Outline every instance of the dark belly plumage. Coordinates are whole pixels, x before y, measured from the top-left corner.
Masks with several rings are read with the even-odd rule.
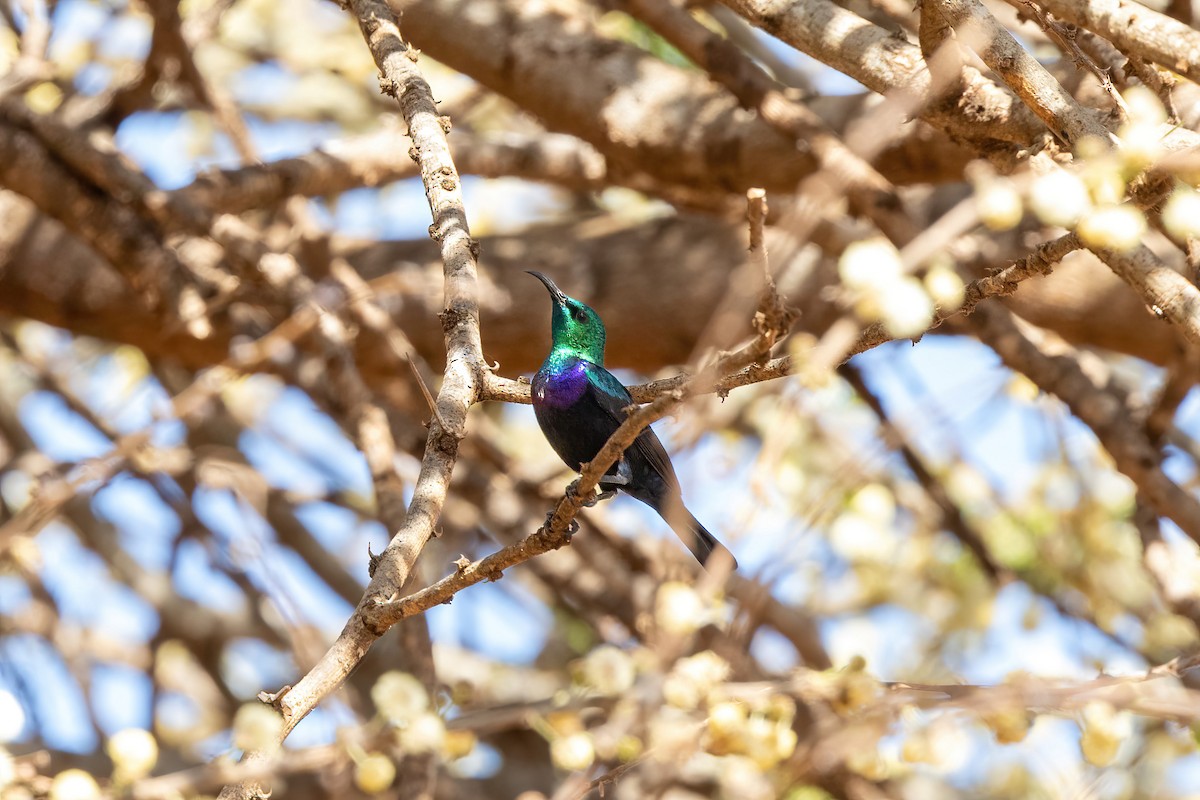
[[[538,372],[532,384],[535,415],[547,439],[555,451],[569,467],[579,471],[580,465],[592,460],[619,425],[598,406],[588,390],[585,374],[566,376]]]
[[[624,410],[633,402],[628,392],[615,377],[601,366],[580,360],[549,358],[532,380],[532,401],[539,425],[554,450],[571,469],[576,470],[593,459],[629,414]],[[683,506],[676,475],[664,448],[653,431],[647,427],[606,474],[620,477],[620,481],[601,482],[601,489],[617,488],[654,508],[671,526],[703,565],[720,544]]]

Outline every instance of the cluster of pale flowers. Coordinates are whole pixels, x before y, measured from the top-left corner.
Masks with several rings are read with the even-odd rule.
[[[116,793],[120,793],[133,782],[150,774],[157,762],[159,754],[157,739],[147,730],[130,728],[117,732],[107,739],[105,750],[114,765],[109,788]],[[0,792],[5,798],[34,797],[27,790],[17,785],[18,775],[15,763],[6,746],[20,737],[25,723],[24,708],[10,692],[0,691]],[[82,769],[70,768],[59,772],[51,779],[47,796],[51,800],[98,800],[102,795],[102,789],[95,777]]]
[[[1117,146],[1086,139],[1078,145],[1069,168],[1052,161],[1038,161],[1036,176],[1005,177],[988,174],[975,180],[974,198],[979,220],[992,231],[1006,231],[1018,226],[1029,210],[1045,225],[1075,231],[1087,247],[1127,253],[1141,245],[1149,227],[1144,212],[1126,197],[1131,183],[1165,156],[1162,138],[1170,131],[1164,107],[1154,93],[1142,87],[1132,87],[1123,94],[1128,119],[1117,131]],[[952,312],[962,304],[965,286],[946,258],[934,259],[920,280],[907,268],[894,244],[880,236],[850,244],[839,259],[839,276],[858,317],[867,322],[881,322],[892,337],[903,338],[921,334],[933,321],[936,310]],[[1162,227],[1180,245],[1200,236],[1200,194],[1185,179],[1177,178],[1175,188],[1161,208]]]
[[[551,760],[562,771],[587,771],[599,762],[613,764],[645,759],[671,765],[686,774],[717,781],[724,795],[752,799],[777,797],[779,787],[773,784],[771,770],[794,753],[798,741],[792,725],[797,706],[789,696],[769,690],[739,691],[729,681],[731,666],[714,651],[705,650],[675,660],[665,659],[662,652],[641,645],[627,650],[607,643],[592,650],[573,667],[576,691],[563,694],[563,710],[547,716],[546,724],[534,726],[549,739]],[[677,643],[707,624],[720,624],[728,616],[720,598],[707,598],[684,582],[667,582],[660,586],[655,599],[653,621],[655,629]],[[574,700],[582,692],[584,697],[600,696],[616,700],[605,719],[585,724]]]
[[[447,730],[445,722],[433,707],[428,693],[420,681],[410,673],[391,671],[380,676],[372,688],[371,697],[380,717],[394,732],[396,749],[407,756],[434,754],[452,760],[467,755],[475,746],[475,736],[467,730]],[[348,749],[355,762],[355,781],[359,789],[370,794],[381,793],[391,786],[396,776],[395,763],[391,755],[381,751],[366,752],[356,746]]]
[[[873,237],[850,244],[839,258],[839,273],[843,285],[850,294],[855,312],[863,321],[880,321],[891,336],[901,338],[916,336],[927,330],[932,323],[937,308],[948,314],[959,308],[963,301],[965,289],[962,281],[951,265],[943,261],[932,264],[925,273],[923,280],[910,273],[903,264],[900,253],[890,241],[882,237]]]
[[[975,197],[980,219],[993,231],[1009,230],[1019,224],[1028,208],[1043,224],[1075,231],[1087,246],[1128,253],[1141,244],[1148,228],[1144,212],[1126,198],[1130,182],[1164,157],[1163,139],[1168,115],[1157,97],[1144,87],[1132,87],[1123,94],[1129,118],[1117,131],[1118,147],[1086,139],[1076,149],[1073,168],[1052,164],[1045,165],[1044,170],[1030,181],[991,176],[976,183]],[[1180,244],[1200,235],[1200,193],[1181,179],[1162,208],[1162,227]]]

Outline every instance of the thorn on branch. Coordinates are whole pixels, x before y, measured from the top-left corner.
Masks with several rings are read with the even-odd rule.
[[[277,711],[286,715],[282,706],[282,700],[291,689],[293,687],[289,684],[274,692],[260,691],[256,697],[262,703],[270,705]]]
[[[412,357],[411,353],[407,353],[406,356],[411,369],[418,383],[420,389],[434,418],[442,431],[449,431],[449,427],[446,423],[439,410],[436,402],[421,373]]]

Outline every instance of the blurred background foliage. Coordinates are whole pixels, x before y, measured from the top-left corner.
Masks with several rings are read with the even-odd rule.
[[[691,401],[659,430],[674,456],[690,507],[736,552],[742,569],[727,581],[697,570],[653,513],[621,498],[588,511],[573,546],[520,566],[389,634],[336,696],[301,723],[272,767],[279,796],[581,797],[866,798],[1197,798],[1200,776],[1194,729],[1200,705],[1184,668],[1197,649],[1197,546],[1168,518],[1150,511],[1088,424],[962,327],[868,351],[837,370],[767,381]],[[338,374],[356,355],[291,342],[247,374],[225,375],[190,417],[170,401],[213,367],[162,342],[185,329],[200,343],[218,341],[186,322],[133,330],[96,317],[87,255],[53,249],[37,258],[9,249],[0,263],[0,283],[35,269],[69,283],[55,310],[12,302],[0,311],[0,798],[216,796],[227,776],[188,769],[270,743],[279,720],[255,695],[296,682],[342,627],[367,582],[368,549],[386,544],[371,475],[339,396]],[[380,253],[397,277],[376,298],[410,338],[439,337],[440,268],[425,255],[386,256],[387,241],[423,243],[429,214],[394,105],[379,93],[376,69],[351,14],[315,0],[189,0],[170,10],[121,0],[14,0],[0,4],[3,126],[18,126],[14,104],[61,122],[102,154],[112,147],[161,189],[185,191],[227,171],[333,151],[341,159],[296,198],[233,212],[269,250]],[[545,304],[518,269],[493,268],[489,236],[514,235],[553,228],[560,284],[620,324],[623,295],[576,246],[603,233],[704,212],[713,230],[743,226],[716,208],[741,192],[711,192],[699,209],[631,180],[528,174],[519,159],[480,169],[463,183],[473,233],[483,238],[484,310],[512,324],[483,329],[484,350],[517,352],[499,374],[530,373],[548,340]],[[476,558],[535,530],[570,478],[546,445],[526,405],[476,407],[437,539],[421,554],[415,584],[439,579],[461,553]],[[713,308],[678,288],[702,278],[722,287],[738,263],[681,264],[630,262],[665,288],[650,335],[679,340],[680,358],[656,362],[623,340],[611,355],[626,382],[677,374]],[[551,141],[537,116],[469,74],[422,55],[420,65],[464,145]],[[714,9],[697,8],[694,18],[745,46],[781,80],[826,96],[857,95],[859,84]],[[632,46],[700,81],[703,70],[639,20],[596,4],[565,2],[545,8],[606,46]],[[394,470],[409,492],[419,466],[427,410],[406,364],[363,374],[387,407],[397,444]],[[1129,346],[1083,352],[1131,391],[1131,408],[1152,408],[1177,375]],[[983,204],[971,233],[1000,253],[1026,252],[1055,227],[1024,210],[1030,193],[1018,185],[1014,220]],[[1162,470],[1194,496],[1200,407],[1186,390],[1172,412]],[[209,306],[235,320],[230,348],[253,341],[287,317],[266,289]],[[952,295],[977,276],[952,248],[919,266],[918,333],[928,326],[941,270]],[[923,224],[982,186],[962,176],[903,187]],[[837,246],[798,242],[772,249],[772,266],[785,277],[794,260],[851,268]],[[2,197],[12,228],[39,224],[18,181],[6,180]],[[848,1],[846,8],[905,31],[911,9]],[[354,167],[381,131],[393,157],[388,168]],[[864,324],[913,312],[886,300],[856,306]],[[854,310],[854,285],[804,299]],[[1041,56],[1062,55],[1027,25],[1024,41]],[[447,14],[488,13],[443,0]],[[163,236],[163,248],[185,248],[178,230]],[[800,355],[817,340],[807,332],[790,349]],[[1147,314],[1128,325],[1164,326]]]

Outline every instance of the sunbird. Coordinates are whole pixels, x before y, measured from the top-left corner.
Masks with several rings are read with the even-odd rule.
[[[624,385],[603,366],[607,330],[595,310],[562,292],[550,278],[538,272],[530,271],[549,291],[552,301],[551,325],[552,343],[550,353],[532,380],[532,404],[540,427],[553,449],[569,467],[576,470],[593,459],[622,422],[634,401]],[[678,480],[665,448],[652,430],[647,426],[598,484],[605,496],[619,490],[650,506],[665,520],[703,566],[717,550],[729,552],[684,506]],[[729,561],[736,569],[736,562],[730,553]]]

